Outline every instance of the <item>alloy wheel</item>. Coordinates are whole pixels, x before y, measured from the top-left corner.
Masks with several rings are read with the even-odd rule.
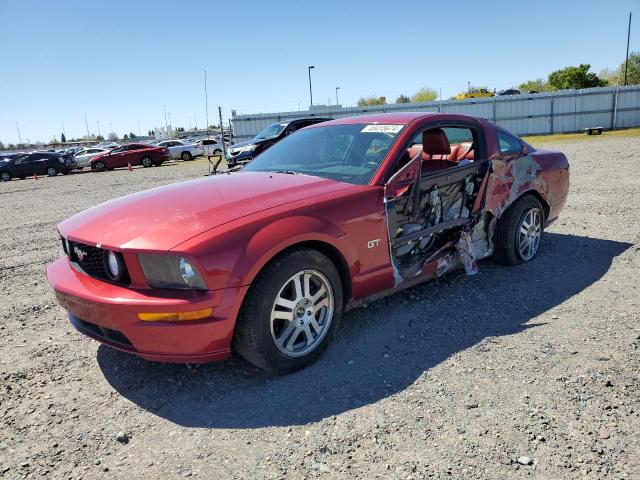
[[[530,208],[524,212],[517,229],[517,242],[518,252],[523,261],[527,261],[531,260],[537,252],[542,232],[542,219],[540,210],[537,208]]]
[[[47,175],[51,177],[57,175],[57,171],[54,167],[50,167],[48,168],[47,169]]]
[[[279,291],[272,307],[270,325],[272,338],[275,345],[281,353],[289,357],[298,357],[306,355],[315,349],[322,341],[329,330],[334,314],[334,294],[330,283],[326,276],[317,270],[303,270],[290,277],[284,284]]]

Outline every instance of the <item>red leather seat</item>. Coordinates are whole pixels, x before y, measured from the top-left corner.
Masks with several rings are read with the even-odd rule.
[[[457,161],[451,161],[451,147],[448,138],[442,129],[438,128],[423,131],[422,140],[422,171],[426,174],[453,167],[457,165]]]

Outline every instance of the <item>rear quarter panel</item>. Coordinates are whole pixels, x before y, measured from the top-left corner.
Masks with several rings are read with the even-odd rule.
[[[546,204],[547,210],[546,225],[555,220],[565,204],[569,183],[569,164],[567,158],[561,152],[549,150],[535,150],[530,146],[525,154],[501,154],[498,149],[496,130],[489,124],[485,124],[485,130],[491,163],[491,172],[488,180],[487,191],[486,210],[492,213],[495,217],[500,217],[509,206],[525,193],[530,192],[536,192]]]

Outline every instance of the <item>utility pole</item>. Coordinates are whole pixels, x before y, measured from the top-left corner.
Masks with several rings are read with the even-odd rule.
[[[164,113],[165,125],[165,129],[168,139],[169,137],[169,129],[167,119],[166,105],[164,105]]]
[[[315,68],[314,66],[308,66],[308,75],[309,81],[310,99],[310,106],[313,106],[312,86],[311,79],[311,70]]]
[[[16,120],[16,124],[19,140],[19,144],[23,144],[22,143],[21,135],[19,127],[19,124]]]
[[[86,112],[85,113],[84,115],[85,119],[85,123],[87,134],[87,139],[89,139],[90,135],[88,124]]]
[[[337,87],[335,87],[336,102],[336,106],[339,105],[338,90],[339,92],[340,88],[339,86]]]
[[[221,107],[219,105],[219,112],[220,132],[220,142],[222,146],[223,154],[224,158],[226,158],[226,148],[224,140],[224,135],[222,113]]]
[[[98,136],[101,136],[100,126],[100,122],[98,121],[96,121],[98,133]]]
[[[625,69],[624,80],[624,84],[626,87],[627,83],[628,59],[629,55],[630,34],[631,28],[632,12],[629,13],[628,30],[627,46],[626,51]]]
[[[204,70],[204,80],[205,100],[205,117],[206,123],[205,128],[208,134],[209,123],[208,120],[208,103],[207,82],[207,72],[208,71]]]

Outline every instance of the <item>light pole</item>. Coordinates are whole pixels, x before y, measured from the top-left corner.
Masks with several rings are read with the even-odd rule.
[[[98,133],[98,136],[101,136],[100,126],[100,122],[98,121],[96,121]]]
[[[208,71],[204,70],[204,80],[205,100],[205,119],[206,123],[205,128],[208,133],[209,122],[208,124],[208,104],[207,83],[207,72]]]
[[[624,83],[625,87],[627,84],[627,73],[628,67],[629,47],[630,35],[631,25],[632,13],[631,11],[629,15],[628,32],[627,44],[626,55],[625,66]]]
[[[87,134],[87,140],[89,140],[90,134],[88,124],[86,112],[85,113],[84,115],[85,119],[85,123]]]
[[[172,138],[172,124],[170,114],[170,112],[168,112],[167,115],[168,115],[169,123],[168,123],[170,131],[169,136],[169,138]]]
[[[311,79],[311,70],[315,68],[314,66],[308,66],[308,75],[309,81],[310,99],[310,106],[313,106],[312,86]]]
[[[468,80],[467,84],[468,84],[467,92],[470,93],[470,83]]]
[[[341,87],[335,87],[336,102],[336,106],[340,105],[339,104],[338,92],[340,88]]]
[[[16,125],[19,139],[19,144],[23,144],[22,143],[21,135],[19,127],[19,122],[16,121]]]
[[[165,128],[166,133],[168,138],[169,138],[169,132],[167,118],[166,105],[163,106],[164,110]]]

